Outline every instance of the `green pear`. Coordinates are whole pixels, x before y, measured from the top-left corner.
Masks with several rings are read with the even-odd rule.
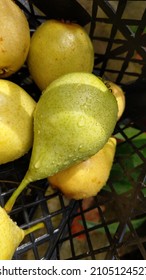
[[[30,233],[43,227],[44,227],[44,224],[43,223],[39,223],[25,230],[21,229],[10,217],[2,207],[0,205],[0,260],[11,260],[15,251],[26,235]]]
[[[97,153],[104,145],[112,134],[117,121],[117,116],[118,108],[116,99],[114,96],[100,79],[89,73],[71,73],[59,78],[45,89],[38,102],[34,114],[34,139],[32,152],[28,170],[23,180],[18,188],[6,204],[5,209],[10,210],[19,194],[29,182],[39,180],[45,178],[54,174],[86,159]]]

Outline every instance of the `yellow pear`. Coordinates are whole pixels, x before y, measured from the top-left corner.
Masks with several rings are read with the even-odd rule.
[[[96,195],[106,183],[109,177],[113,162],[116,148],[116,140],[114,137],[110,137],[104,147],[93,156],[86,160],[69,168],[59,172],[52,176],[48,177],[49,183],[54,187],[59,189],[63,194],[69,198],[78,199],[84,199]]]
[[[43,223],[39,223],[25,230],[21,229],[17,224],[17,223],[13,221],[3,208],[0,205],[0,260],[11,260],[13,256],[15,251],[26,235],[39,229],[43,227],[44,227],[44,224]]]
[[[4,79],[0,79],[0,165],[16,159],[22,156],[27,152],[28,152],[32,145],[33,137],[33,113],[36,106],[36,103],[30,95],[25,91],[21,87],[14,83]]]
[[[0,260],[8,260],[12,259],[14,253],[16,249],[24,238],[24,231],[20,228],[17,225],[7,214],[5,210],[1,207],[0,208]]]
[[[93,68],[94,60],[94,52],[92,43],[89,37],[84,28],[77,24],[73,23],[68,23],[55,20],[47,20],[39,26],[32,36],[30,46],[28,57],[27,61],[29,70],[32,77],[35,82],[41,90],[45,89],[52,81],[65,74],[73,72],[92,72]]]
[[[111,90],[117,101],[118,109],[118,116],[117,114],[118,121],[120,119],[125,109],[125,105],[126,105],[125,95],[121,87],[115,83],[111,81],[105,81],[106,86],[111,89]]]
[[[11,0],[1,0],[0,3],[0,78],[4,78],[9,76],[16,72],[24,63],[28,54],[28,52],[30,44],[30,34],[29,25],[26,17],[19,7]]]

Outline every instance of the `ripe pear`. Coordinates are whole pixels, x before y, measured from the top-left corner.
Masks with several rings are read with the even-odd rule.
[[[12,259],[14,253],[16,249],[24,238],[24,231],[20,228],[17,225],[7,214],[5,210],[1,207],[0,208],[0,249],[1,247],[0,254],[0,260],[8,260]]]
[[[19,227],[10,217],[2,207],[0,205],[0,260],[11,260],[15,251],[26,235],[29,234],[29,233],[41,228],[45,226],[44,225],[43,223],[39,223],[34,226],[31,227],[31,228],[24,230]]]
[[[45,89],[50,83],[59,77],[65,74],[73,72],[92,72],[94,63],[94,52],[92,43],[87,33],[84,28],[77,24],[73,23],[62,22],[58,20],[54,20],[50,19],[52,20],[47,20],[38,27],[34,33],[31,39],[30,47],[27,61],[29,70],[31,75],[33,79],[37,85],[41,90]]]
[[[111,81],[105,81],[106,86],[111,89],[111,90],[115,97],[117,101],[118,107],[118,117],[117,115],[118,119],[117,119],[118,121],[121,117],[125,109],[126,103],[125,94],[120,86],[115,83]]]
[[[0,3],[0,78],[4,78],[8,77],[14,73],[18,70],[19,70],[26,60],[26,56],[27,57],[30,44],[30,34],[29,25],[26,17],[20,8],[11,0],[1,0]]]
[[[17,159],[27,153],[32,146],[33,140],[33,113],[36,106],[36,103],[30,95],[18,85],[14,83],[4,79],[0,79],[0,165]]]
[[[64,195],[71,199],[83,199],[88,198],[97,194],[106,183],[109,177],[113,162],[116,149],[116,140],[114,137],[110,137],[106,144],[105,144],[103,148],[94,155],[88,159],[72,166],[49,177],[48,178],[49,183],[54,187],[59,189]]]
[[[42,179],[53,175],[58,172],[86,159],[98,152],[104,145],[112,134],[117,121],[117,110],[118,112],[117,102],[114,96],[100,79],[90,73],[72,73],[70,74],[66,74],[66,77],[60,77],[45,89],[38,102],[34,114],[34,140],[30,162],[28,170],[20,185],[6,204],[5,209],[10,210],[21,191],[26,187],[29,182]],[[62,79],[66,81],[67,80],[69,82],[62,82]]]

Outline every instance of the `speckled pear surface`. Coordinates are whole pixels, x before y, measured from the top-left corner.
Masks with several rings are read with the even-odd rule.
[[[105,144],[113,132],[117,119],[118,108],[116,99],[101,80],[92,74],[86,73],[72,73],[61,77],[54,81],[45,89],[36,106],[34,114],[34,138],[32,152],[29,167],[25,175],[18,188],[14,191],[12,195],[5,205],[5,209],[8,213],[12,208],[18,196],[30,182],[46,178],[53,175],[58,172],[84,160],[97,153]]]
[[[56,81],[46,88],[37,104],[34,116],[34,142],[30,164],[28,172],[30,177],[34,180],[41,179],[54,174],[76,163],[86,159],[101,149],[113,132],[117,119],[117,103],[115,98],[100,79],[99,79],[92,74],[82,73],[72,73],[56,80]]]
[[[109,177],[113,162],[116,150],[116,145],[117,141],[114,137],[110,137],[109,139],[102,149],[88,159],[72,166],[71,167],[59,172],[52,176],[48,177],[48,181],[53,187],[58,189],[67,197],[71,199],[85,199],[96,195],[105,185]]]

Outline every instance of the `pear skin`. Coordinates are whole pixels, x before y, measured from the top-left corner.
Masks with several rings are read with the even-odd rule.
[[[26,60],[28,53],[30,45],[30,31],[28,22],[26,17],[22,10],[18,7],[14,1],[10,0],[1,0],[0,3],[0,78],[5,78],[10,76],[14,73],[20,69]]]
[[[36,224],[37,225],[32,226],[29,228],[24,230],[19,227],[16,222],[14,222],[6,212],[5,209],[0,206],[0,260],[11,260],[13,256],[15,251],[22,241],[27,234],[28,234],[44,227],[44,223],[41,222]]]
[[[32,146],[33,142],[33,113],[36,106],[36,103],[32,97],[22,88],[16,84],[12,82],[5,79],[0,79],[0,164],[4,164],[8,162],[13,161],[19,158],[28,152]]]
[[[75,23],[71,23],[50,19],[52,20],[47,20],[38,27],[31,38],[30,47],[27,60],[29,71],[33,79],[37,85],[41,90],[45,89],[51,82],[55,80],[59,77],[65,74],[73,72],[92,72],[94,63],[94,51],[92,43],[90,38],[84,28],[79,25]]]
[[[65,196],[71,199],[77,199],[75,200],[88,198],[94,196],[102,189],[108,180],[113,163],[114,158],[116,149],[116,140],[114,137],[110,137],[106,144],[105,144],[103,148],[90,158],[84,161],[69,168],[59,172],[53,176],[48,177],[49,182],[54,188],[58,188]]]
[[[0,260],[11,260],[16,249],[24,238],[24,231],[20,228],[17,225],[7,214],[5,210],[1,207],[0,208]]]
[[[48,86],[41,96],[36,106],[34,114],[34,138],[32,152],[30,162],[27,173],[19,186],[5,205],[5,210],[10,211],[18,196],[27,185],[30,182],[42,179],[54,175],[54,174],[86,159],[97,153],[105,144],[113,132],[115,126],[117,121],[117,114],[118,110],[116,98],[114,96],[100,79],[89,73],[72,73],[67,75],[65,79],[78,80],[75,82],[62,83],[59,81],[65,77],[58,78],[58,85],[56,80],[54,86]],[[93,79],[95,83],[91,83]]]
[[[28,172],[33,179],[34,180],[42,179],[52,175],[72,165],[88,158],[98,152],[105,144],[113,132],[117,119],[117,103],[115,98],[111,92],[107,88],[101,80],[96,77],[96,86],[89,82],[91,77],[91,81],[93,74],[86,73],[82,74],[84,78],[82,82],[60,84],[61,77],[58,80],[59,85],[54,86],[50,85],[43,93],[36,107],[34,115],[34,140],[32,153]],[[80,73],[73,73],[71,74],[67,74],[68,78],[75,76],[76,77],[80,76]],[[87,82],[83,82],[85,78]]]

